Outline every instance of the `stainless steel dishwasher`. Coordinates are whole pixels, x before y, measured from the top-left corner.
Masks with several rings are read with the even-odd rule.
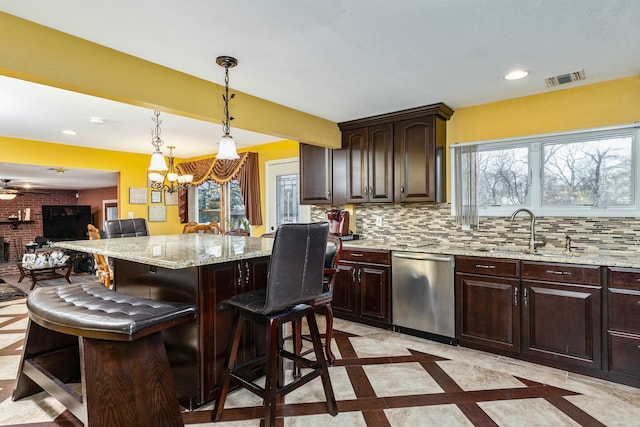
[[[455,332],[455,304],[454,271],[455,264],[453,255],[433,254],[393,251],[392,256],[392,322],[396,331],[424,337],[456,345]]]

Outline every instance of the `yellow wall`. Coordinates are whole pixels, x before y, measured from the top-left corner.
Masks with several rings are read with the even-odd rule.
[[[464,108],[457,109],[448,123],[447,132],[447,142],[448,146],[454,143],[479,141],[592,128],[632,123],[640,120],[640,76],[632,77],[550,92],[546,93]],[[450,180],[447,176],[447,191],[449,195]]]

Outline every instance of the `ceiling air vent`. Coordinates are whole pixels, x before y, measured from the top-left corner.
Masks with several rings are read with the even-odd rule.
[[[584,69],[579,71],[573,72],[556,76],[545,78],[545,82],[548,87],[552,87],[561,85],[576,81],[584,80],[585,76]]]

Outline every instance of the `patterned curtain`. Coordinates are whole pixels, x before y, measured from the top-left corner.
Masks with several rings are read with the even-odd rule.
[[[258,154],[246,152],[239,154],[240,158],[236,160],[220,160],[213,158],[204,159],[190,162],[185,162],[175,166],[181,174],[188,173],[193,175],[192,185],[200,185],[206,181],[213,181],[223,185],[234,179],[238,180],[242,194],[247,219],[251,225],[263,225],[261,209],[259,171]]]

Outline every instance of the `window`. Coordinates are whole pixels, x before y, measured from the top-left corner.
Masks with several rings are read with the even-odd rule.
[[[536,214],[564,216],[640,216],[640,175],[633,172],[640,166],[638,129],[635,125],[624,127],[584,131],[481,143],[477,144],[477,168],[476,185],[478,209],[481,216],[504,216],[521,207],[533,209]]]
[[[224,230],[244,228],[247,223],[245,215],[245,209],[239,184],[237,180],[232,180],[229,183],[222,185],[212,181],[208,181],[195,188],[197,204],[195,211],[197,215],[196,221],[200,223],[214,222],[219,223]]]

